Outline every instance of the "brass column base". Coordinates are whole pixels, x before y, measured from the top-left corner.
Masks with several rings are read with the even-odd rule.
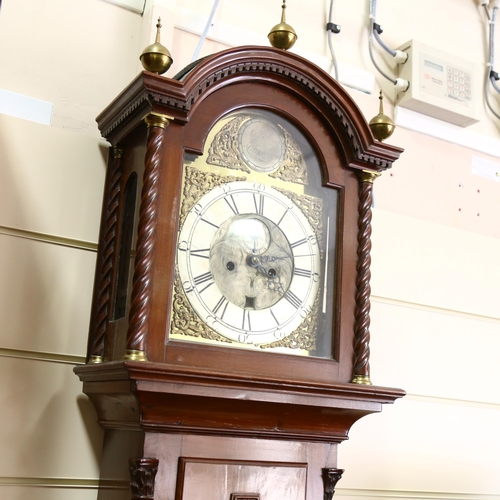
[[[352,379],[351,383],[366,385],[372,385],[372,383],[369,376],[361,375],[354,375],[353,379]]]
[[[92,355],[89,359],[88,364],[99,364],[103,363],[103,357],[98,355]]]
[[[130,361],[148,361],[145,352],[140,350],[126,350],[124,356],[123,355],[123,360]]]

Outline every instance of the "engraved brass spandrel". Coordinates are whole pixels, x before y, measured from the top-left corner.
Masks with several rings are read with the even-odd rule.
[[[215,136],[208,151],[207,163],[235,170],[240,170],[250,174],[250,170],[246,164],[240,152],[238,145],[238,132],[243,122],[251,117],[242,115],[235,117],[222,127],[222,128]]]
[[[282,180],[288,182],[292,182],[304,185],[308,185],[308,174],[306,164],[304,160],[303,155],[299,147],[288,131],[280,125],[278,125],[283,131],[285,140],[286,156],[283,162],[275,172],[269,174],[270,177]]]
[[[282,339],[271,343],[258,346],[262,349],[276,348],[301,349],[310,352],[316,350],[316,342],[317,322],[319,307],[319,289],[313,306],[307,316],[298,328],[293,332]]]
[[[181,228],[186,217],[189,212],[202,196],[217,187],[229,182],[246,180],[246,177],[226,176],[221,176],[217,174],[209,172],[204,172],[192,167],[185,166],[185,177],[183,191],[183,195],[180,214],[180,226]]]
[[[236,116],[223,126],[215,135],[209,147],[206,163],[234,170],[240,170],[246,173],[254,172],[266,172],[269,177],[286,182],[291,182],[302,185],[308,185],[308,175],[307,168],[301,149],[286,128],[279,124],[274,124],[268,120],[256,114],[256,117],[245,115]],[[282,143],[283,156],[280,152],[280,145],[268,146],[271,151],[267,153],[277,159],[276,166],[268,169],[262,165],[258,165],[256,159],[253,163],[244,151],[249,140],[244,133],[248,128],[250,124],[266,126],[273,130]]]
[[[215,332],[204,323],[194,311],[189,302],[182,287],[177,271],[176,272],[174,283],[173,314],[173,318],[171,332],[172,335],[196,337],[219,342],[232,343],[232,341]]]
[[[275,189],[283,194],[295,203],[306,217],[314,232],[317,239],[319,248],[323,248],[323,226],[322,222],[323,206],[323,199],[318,198],[303,194],[299,194],[282,188],[274,187]]]

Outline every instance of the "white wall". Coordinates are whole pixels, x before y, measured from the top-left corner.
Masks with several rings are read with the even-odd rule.
[[[105,161],[105,147],[93,119],[139,71],[138,55],[153,38],[157,16],[163,16],[162,42],[169,47],[175,60],[168,77],[189,63],[213,2],[194,0],[148,0],[144,17],[102,0],[3,0],[0,11],[0,89],[38,99],[54,105],[51,126],[0,114],[0,373],[2,377],[0,427],[0,496],[19,500],[72,498],[86,500],[96,497],[101,436],[92,407],[81,393],[81,385],[72,372],[73,365],[84,361]],[[497,162],[497,158],[399,127],[389,141],[406,149],[394,168],[376,181],[372,257],[372,380],[377,385],[403,387],[409,396],[354,425],[348,441],[340,446],[339,467],[347,469],[334,498],[500,498],[497,451],[500,447],[500,393],[497,386],[500,375],[500,222],[500,183],[471,174],[473,156]],[[473,0],[420,0],[378,0],[378,20],[385,26],[384,40],[394,48],[413,38],[484,66],[486,59],[484,14]],[[200,56],[234,44],[267,44],[266,34],[281,16],[281,0],[221,0],[212,30]],[[340,64],[375,74],[367,49],[368,0],[336,0],[333,19],[343,27],[333,42]],[[329,55],[324,31],[329,0],[288,1],[287,19],[300,36],[294,49],[324,63]],[[391,114],[391,86],[377,75],[373,95],[348,90],[368,118],[378,113],[378,86],[387,94],[386,113]],[[492,141],[500,140],[498,122],[480,105],[480,122],[468,130]]]

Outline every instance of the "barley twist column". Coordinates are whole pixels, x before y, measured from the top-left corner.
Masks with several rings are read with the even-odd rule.
[[[126,345],[125,360],[147,361],[145,350],[148,331],[148,320],[150,315],[151,299],[151,283],[153,271],[153,261],[156,238],[160,170],[163,153],[165,130],[171,118],[160,114],[152,113],[145,118],[148,128],[146,159],[140,208],[136,254],[134,268],[133,284]]]
[[[369,348],[370,334],[369,330],[370,322],[370,296],[371,292],[370,283],[371,274],[370,269],[371,259],[370,255],[371,247],[371,230],[373,191],[373,182],[381,173],[368,171],[362,171],[359,175],[361,181],[359,191],[360,196],[359,205],[358,228],[358,238],[356,296],[354,352],[353,383],[371,385],[369,361],[370,352]]]
[[[95,318],[95,327],[91,342],[89,363],[93,364],[102,363],[106,330],[109,317],[109,310],[111,283],[112,266],[115,248],[115,244],[117,225],[120,190],[120,186],[122,175],[122,160],[123,152],[119,147],[114,147],[112,151],[113,157],[108,194],[107,198],[106,215],[104,234],[102,243],[103,247],[101,273],[98,287],[97,310]]]

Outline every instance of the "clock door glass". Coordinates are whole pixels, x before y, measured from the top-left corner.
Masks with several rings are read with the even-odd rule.
[[[337,190],[323,187],[319,162],[311,145],[297,127],[275,114],[262,110],[251,109],[234,113],[220,120],[213,128],[207,139],[204,155],[197,157],[186,157],[177,254],[176,278],[170,339],[218,344],[224,346],[307,356],[332,358],[334,333]]]

